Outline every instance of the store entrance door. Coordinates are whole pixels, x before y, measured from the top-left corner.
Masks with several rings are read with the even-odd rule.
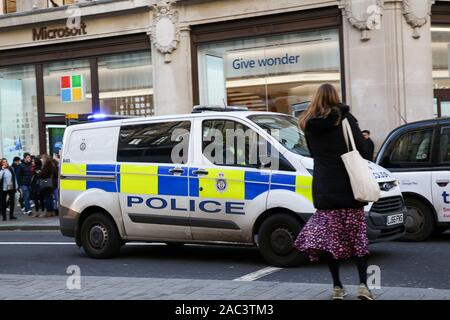
[[[67,125],[52,124],[48,124],[45,126],[46,130],[46,150],[49,155],[54,158],[58,155],[59,155],[62,145],[63,137],[66,126]]]
[[[435,116],[438,117],[446,117],[450,116],[450,89],[434,89],[434,108]]]

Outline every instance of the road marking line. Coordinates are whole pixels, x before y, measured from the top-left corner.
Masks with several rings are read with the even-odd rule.
[[[75,242],[0,242],[0,245],[75,245]],[[137,242],[135,243],[126,243],[127,246],[157,246],[166,245],[163,243],[141,243]]]
[[[283,269],[284,268],[274,267],[267,267],[254,272],[253,272],[238,278],[232,280],[235,281],[253,281],[273,273],[279,271]]]

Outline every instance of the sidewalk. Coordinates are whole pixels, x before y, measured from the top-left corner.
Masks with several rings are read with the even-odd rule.
[[[154,299],[163,300],[329,300],[331,287],[327,284],[316,284],[258,281],[246,282],[242,281],[220,280],[176,279],[124,277],[104,277],[82,276],[80,281],[81,289],[68,290],[65,282],[74,283],[66,276],[45,276],[0,274],[0,299],[20,299],[42,300],[46,299],[63,300],[81,299],[96,300],[150,300]],[[394,287],[383,287],[381,290],[372,290],[378,300],[450,300],[450,290]],[[347,301],[356,299],[356,286],[346,286],[348,292]]]
[[[9,216],[7,212],[8,220],[3,222],[0,217],[0,231],[4,231],[6,230],[10,231],[17,230],[59,230],[59,217],[43,218],[32,218],[28,215],[24,215],[21,210],[16,210],[14,215],[17,217],[17,220],[9,220]]]

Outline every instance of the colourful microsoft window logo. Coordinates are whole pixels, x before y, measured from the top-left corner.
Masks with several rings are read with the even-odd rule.
[[[83,83],[81,75],[71,75],[67,76],[61,76],[61,82],[60,86],[61,90],[61,103],[67,103],[81,101],[83,100]]]

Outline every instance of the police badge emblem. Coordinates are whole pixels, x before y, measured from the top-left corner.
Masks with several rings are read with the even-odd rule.
[[[227,183],[225,179],[224,180],[224,175],[223,173],[219,173],[219,177],[220,178],[216,179],[216,189],[220,192],[221,192],[225,191],[227,187]]]

